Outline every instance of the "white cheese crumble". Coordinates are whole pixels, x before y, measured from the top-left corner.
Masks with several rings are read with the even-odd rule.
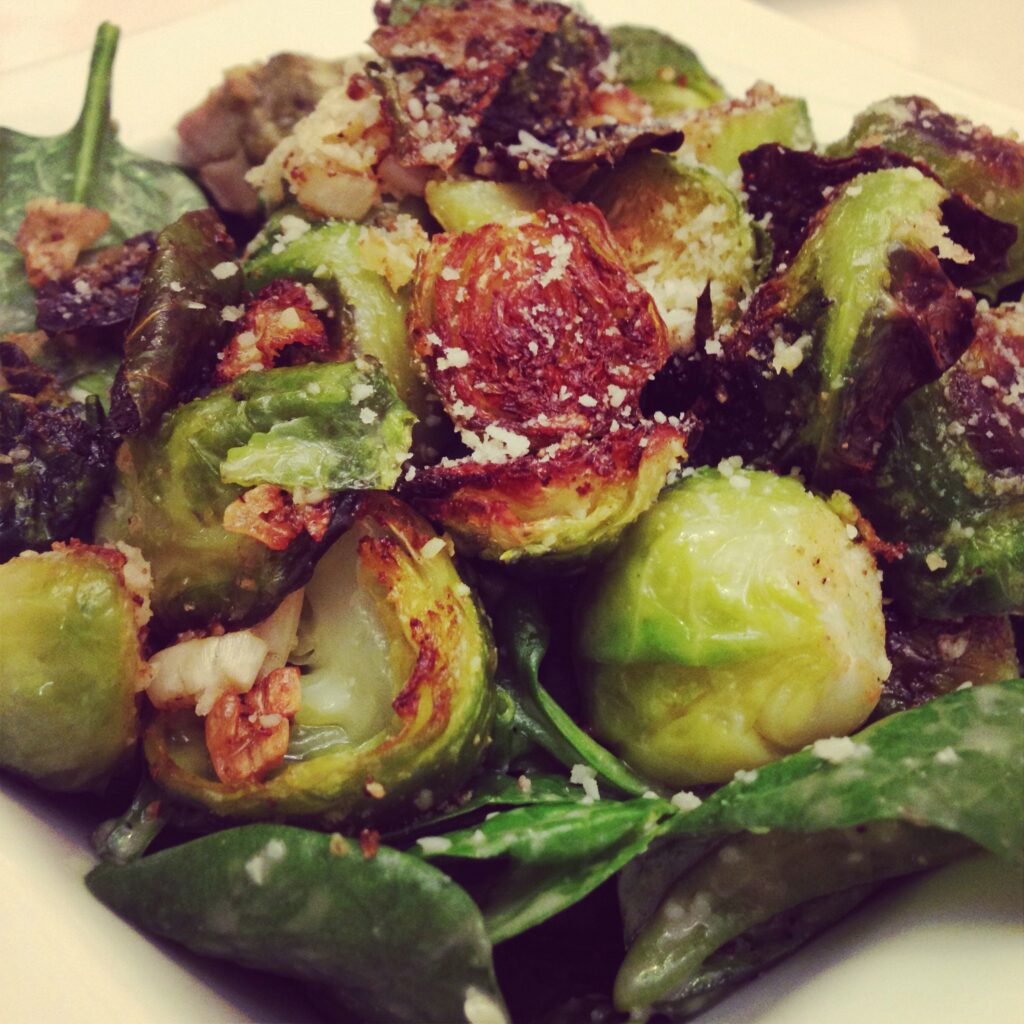
[[[852,760],[858,760],[871,755],[871,748],[867,745],[858,743],[846,736],[823,738],[815,741],[810,748],[814,755],[832,764],[839,764]]]
[[[697,809],[702,803],[701,798],[691,792],[683,790],[676,793],[671,797],[670,801],[679,811],[688,812]]]

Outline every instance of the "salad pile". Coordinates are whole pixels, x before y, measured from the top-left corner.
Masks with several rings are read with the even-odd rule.
[[[380,0],[367,53],[330,62],[289,53],[233,70],[179,126],[186,169],[139,158],[118,143],[108,107],[117,29],[100,26],[80,120],[65,136],[38,139],[0,128],[0,768],[97,806],[92,893],[128,921],[198,952],[303,981],[330,1020],[486,1023],[690,1018],[854,910],[890,881],[983,849],[1018,862],[1024,852],[1024,681],[1019,679],[1024,575],[1024,145],[913,96],[884,99],[858,115],[844,139],[819,145],[803,102],[762,83],[731,97],[687,45],[646,27],[601,28],[576,8],[545,0]]]

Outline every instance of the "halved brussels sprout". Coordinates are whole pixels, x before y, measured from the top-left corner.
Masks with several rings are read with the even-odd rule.
[[[613,52],[618,58],[617,77],[649,103],[656,115],[664,116],[679,111],[706,107],[725,98],[725,92],[719,82],[712,77],[691,48],[654,29],[631,25],[620,25],[609,29],[608,36]]]
[[[0,588],[5,596],[0,611],[0,766],[13,770],[52,790],[80,790],[98,787],[134,746],[137,736],[136,692],[146,678],[140,636],[148,615],[148,574],[134,551],[59,544],[47,553],[25,553],[0,567]]]
[[[532,456],[527,455],[507,461],[482,464],[470,460],[418,470],[412,480],[402,485],[402,494],[423,513],[449,530],[461,552],[500,562],[535,561],[570,564],[601,554],[614,544],[624,528],[654,502],[670,474],[685,456],[685,434],[671,425],[643,424],[620,429],[601,438]]]
[[[594,732],[642,772],[673,786],[726,781],[738,770],[758,767],[819,738],[851,732],[870,715],[889,670],[878,572],[866,547],[851,540],[848,524],[796,480],[724,465],[718,470],[703,469],[671,489],[630,528],[604,568],[595,576],[581,620],[579,647],[584,688]]]
[[[253,290],[281,277],[313,285],[331,301],[339,337],[340,358],[362,353],[378,359],[402,400],[419,415],[425,414],[425,393],[408,345],[405,321],[408,302],[404,290],[392,288],[384,275],[371,267],[362,249],[370,238],[371,227],[351,222],[310,223],[307,215],[298,216],[293,209],[275,214],[261,235],[262,243],[250,252],[245,264],[246,281]],[[415,260],[415,248],[411,249],[410,268]],[[397,247],[405,243],[396,239]]]
[[[948,279],[934,250],[945,257],[968,261],[971,255],[950,239],[940,217],[947,191],[915,168],[895,168],[860,175],[839,187],[832,201],[812,219],[807,237],[791,261],[757,289],[736,331],[722,341],[723,358],[712,362],[726,392],[738,385],[723,409],[739,412],[729,437],[734,450],[765,454],[778,466],[799,464],[818,485],[840,484],[869,472],[896,405],[913,389],[935,378],[963,352],[972,337],[974,299]]]
[[[283,763],[264,778],[228,784],[217,779],[203,743],[203,721],[190,711],[161,713],[145,734],[145,748],[154,780],[173,795],[223,816],[236,818],[273,817],[309,819],[330,826],[355,819],[388,817],[445,800],[473,773],[488,742],[495,698],[491,684],[495,655],[486,619],[453,565],[446,541],[402,503],[388,496],[362,497],[354,525],[321,560],[305,592],[297,645],[289,660],[302,666],[300,700]]]
[[[829,154],[847,155],[862,147],[880,146],[921,161],[933,170],[947,188],[958,191],[972,199],[986,214],[1016,227],[1017,235],[1002,271],[975,285],[976,289],[994,299],[1002,287],[1024,278],[1024,143],[1013,137],[995,135],[989,128],[975,125],[966,119],[942,112],[934,103],[920,96],[890,98],[872,105],[856,117],[846,138],[828,147]]]
[[[652,300],[624,266],[624,258],[600,212],[589,204],[577,204],[535,216],[515,226],[490,223],[473,232],[435,237],[420,267],[409,319],[411,341],[446,409],[472,447],[498,430],[520,455],[533,446],[557,442],[571,432],[582,438],[606,432],[613,420],[628,420],[638,405],[639,391],[668,355],[665,329]]]
[[[759,82],[748,91],[743,99],[723,100],[705,109],[693,111],[678,120],[684,128],[685,139],[680,153],[727,176],[739,169],[739,155],[765,143],[776,142],[798,151],[814,147],[814,138],[805,100],[781,95],[769,85]]]
[[[131,438],[121,451],[113,501],[102,511],[97,530],[106,539],[124,540],[139,547],[153,565],[156,584],[152,602],[160,629],[172,633],[191,628],[208,629],[212,622],[240,626],[263,617],[289,592],[306,581],[316,558],[348,522],[348,503],[329,496],[342,490],[392,487],[409,449],[411,418],[379,366],[365,359],[350,363],[314,364],[249,373],[166,416],[157,434]],[[225,515],[230,505],[244,513],[245,488],[278,487],[301,499],[326,502],[321,529],[301,532],[277,551],[248,533],[226,528]]]
[[[938,380],[916,391],[899,406],[870,491],[866,491],[862,502],[888,539],[909,542],[909,551],[887,574],[897,596],[918,614],[936,618],[1013,613],[1024,611],[1024,368],[1024,307],[1017,304],[980,312],[975,339],[963,357]]]
[[[446,232],[456,233],[473,231],[489,223],[517,223],[527,216],[568,202],[554,190],[534,183],[488,181],[479,179],[444,179],[428,182],[425,191],[425,198],[431,213]]]
[[[711,171],[679,162],[666,155],[649,153],[634,156],[592,183],[585,196],[603,211],[615,238],[626,252],[629,268],[654,298],[669,330],[670,346],[676,350],[693,348],[698,302],[705,288],[709,288],[714,329],[735,319],[741,302],[756,287],[758,247],[753,225],[738,195]]]

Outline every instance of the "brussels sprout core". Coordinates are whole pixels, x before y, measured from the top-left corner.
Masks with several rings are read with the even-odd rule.
[[[597,733],[635,765],[660,781],[676,786],[725,781],[737,771],[767,763],[818,738],[848,733],[864,721],[875,705],[890,667],[885,654],[879,578],[871,555],[849,537],[847,525],[822,500],[809,494],[796,480],[723,466],[721,471],[703,470],[669,491],[631,528],[598,579],[582,620],[580,646],[591,719]]]

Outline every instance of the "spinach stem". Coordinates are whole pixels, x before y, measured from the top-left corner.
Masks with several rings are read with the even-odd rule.
[[[91,58],[86,93],[82,109],[74,129],[80,139],[74,174],[71,199],[76,202],[86,202],[94,182],[94,172],[110,119],[112,70],[119,37],[119,27],[105,21],[98,27]]]

